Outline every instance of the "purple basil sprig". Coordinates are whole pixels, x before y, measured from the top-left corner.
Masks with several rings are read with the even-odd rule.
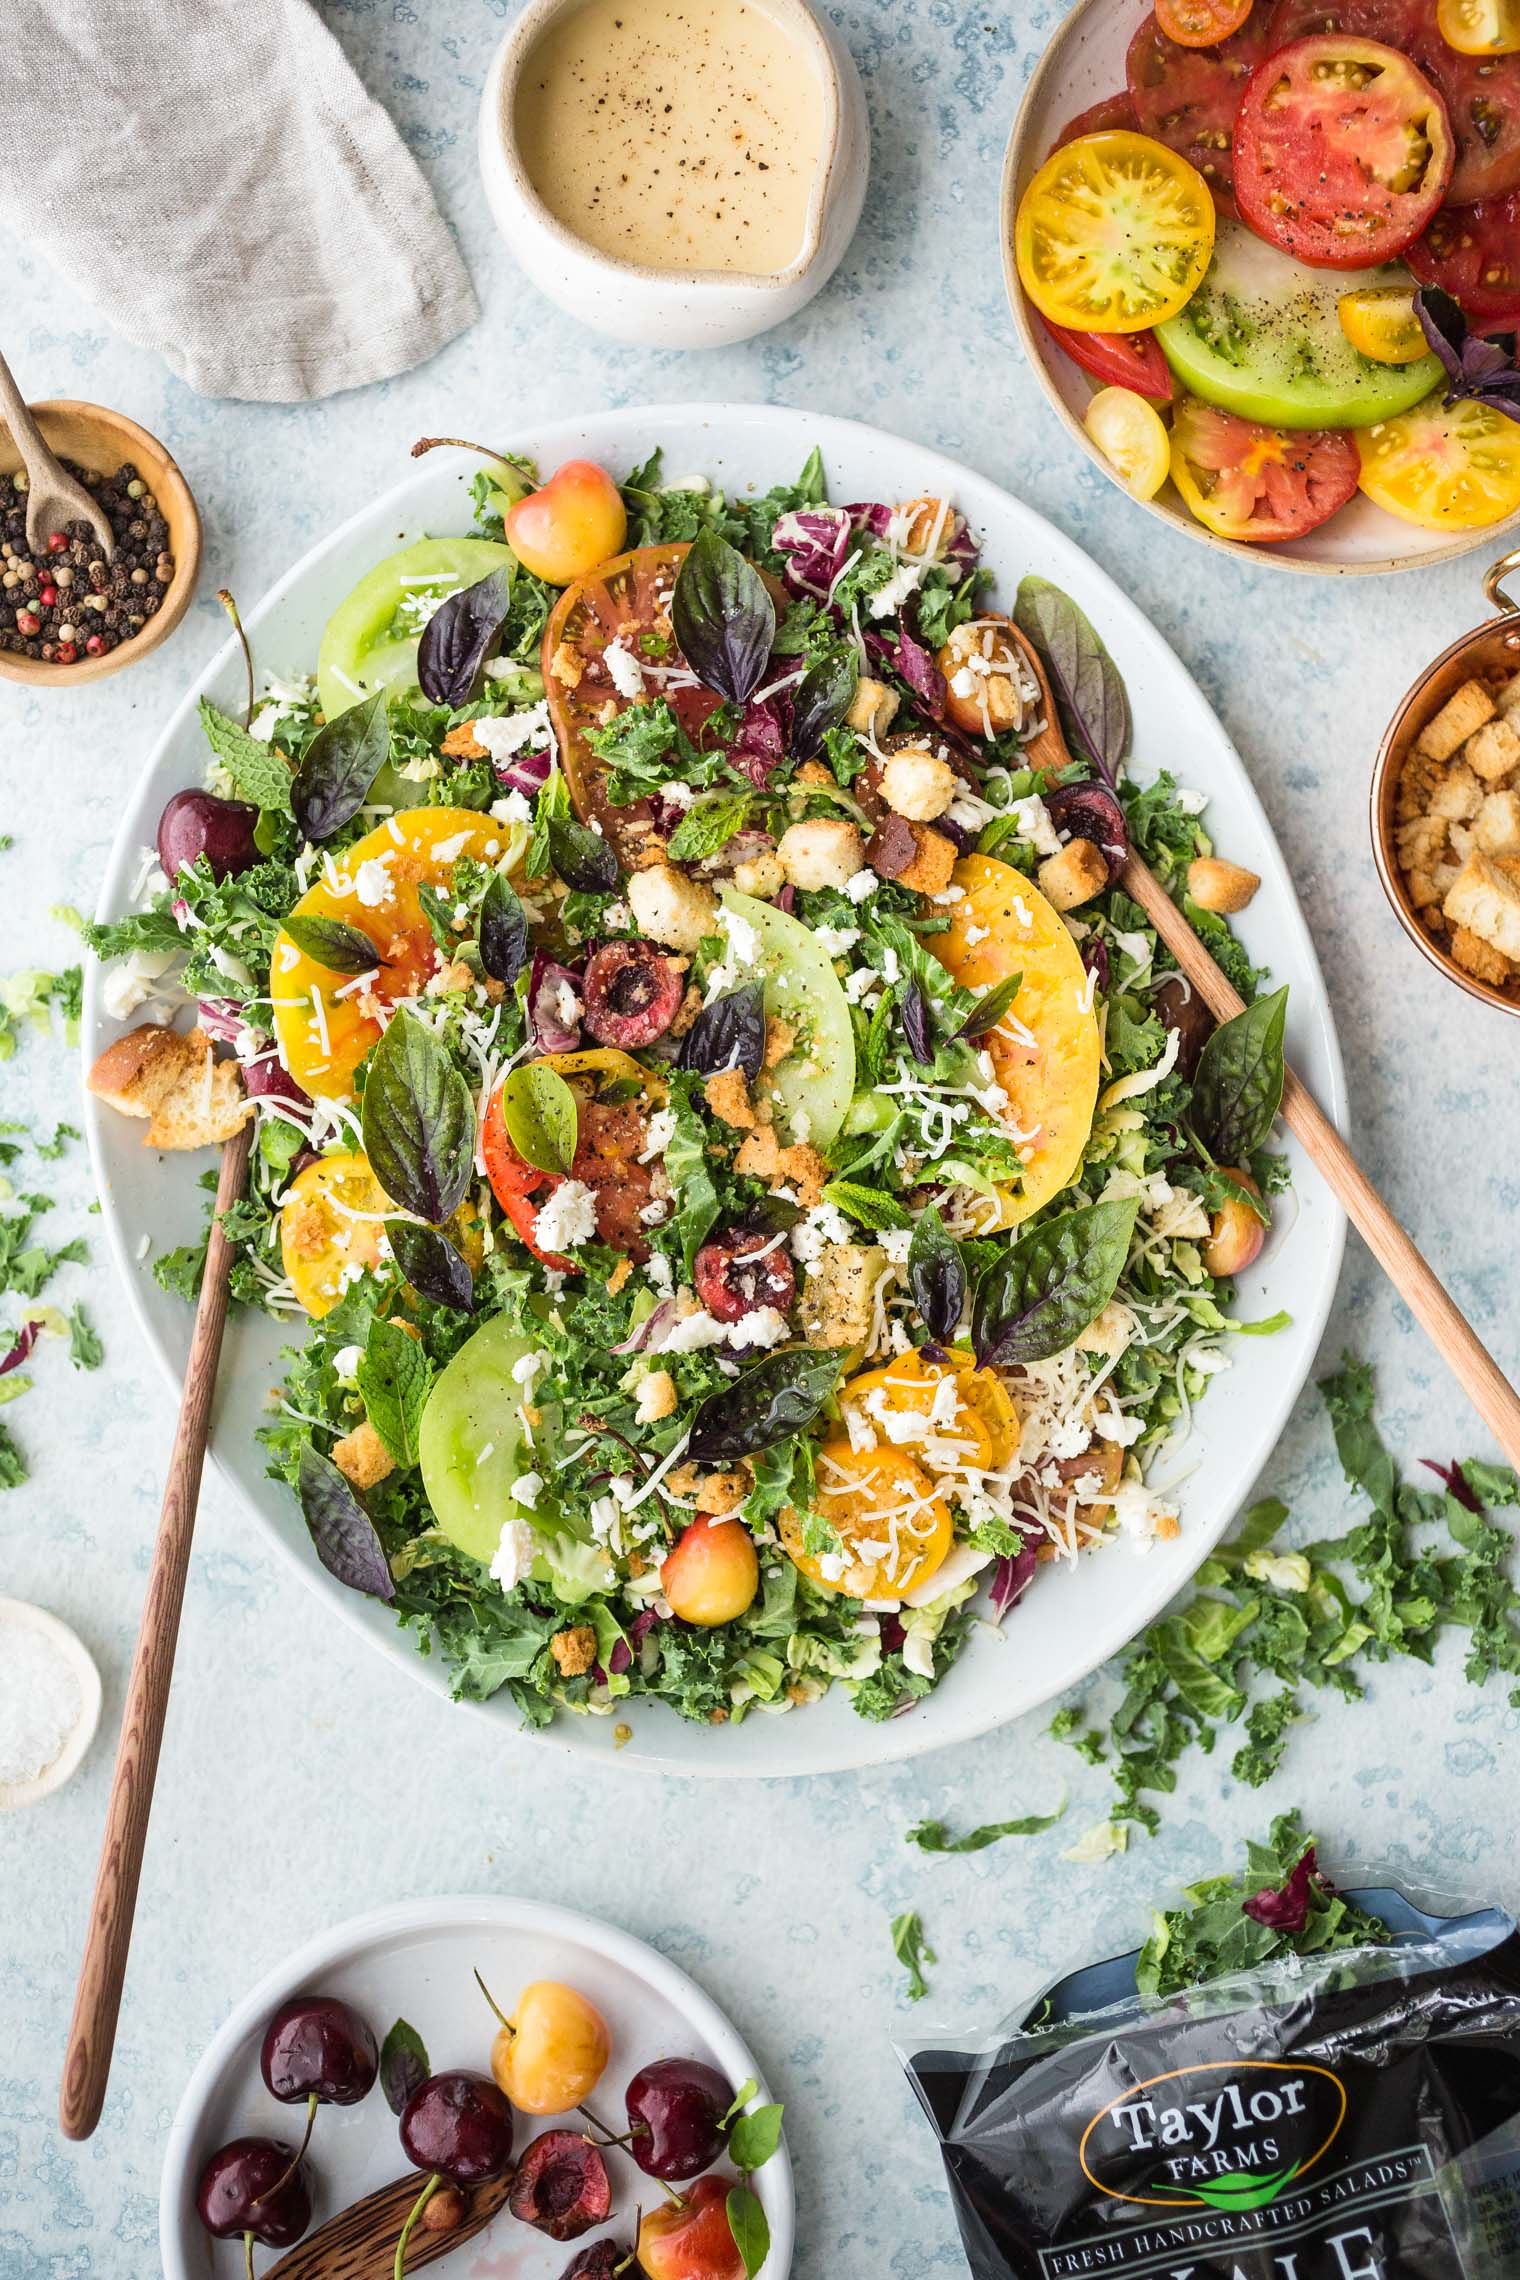
[[[1520,370],[1516,363],[1517,336],[1514,332],[1485,336],[1473,334],[1456,299],[1438,288],[1426,286],[1415,293],[1414,309],[1424,335],[1447,373],[1447,405],[1467,398],[1520,422]]]

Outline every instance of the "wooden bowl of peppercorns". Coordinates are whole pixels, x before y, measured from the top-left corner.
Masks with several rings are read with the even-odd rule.
[[[150,433],[122,414],[83,402],[58,400],[30,407],[51,450],[96,497],[117,536],[113,561],[104,563],[95,536],[82,524],[52,536],[34,560],[25,532],[26,481],[12,437],[0,421],[0,677],[40,686],[74,685],[120,671],[161,645],[184,616],[197,582],[201,545],[200,520],[192,494],[176,462]]]

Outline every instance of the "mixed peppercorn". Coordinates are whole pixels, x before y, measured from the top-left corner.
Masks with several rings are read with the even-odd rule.
[[[27,475],[18,470],[0,493],[0,649],[63,665],[107,653],[138,633],[160,606],[175,573],[167,523],[147,484],[131,463],[108,476],[64,461],[67,470],[96,497],[117,541],[111,562],[103,560],[96,534],[82,521],[50,535],[36,554],[26,538]]]

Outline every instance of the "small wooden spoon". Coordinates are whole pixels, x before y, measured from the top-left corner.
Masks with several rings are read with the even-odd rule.
[[[260,2280],[391,2280],[396,2245],[407,2216],[426,2180],[422,2173],[413,2172],[369,2194],[329,2220],[265,2270]],[[448,2233],[430,2233],[418,2225],[408,2243],[405,2264],[406,2274],[435,2261],[483,2231],[506,2202],[512,2181],[511,2174],[471,2189],[462,2222]]]
[[[1413,1242],[1376,1191],[1336,1129],[1292,1069],[1287,1071],[1280,1114],[1316,1165],[1383,1270],[1428,1335],[1513,1466],[1520,1470],[1520,1398]],[[1119,884],[1141,908],[1217,1021],[1226,1020],[1243,1010],[1243,1001],[1162,884],[1134,852],[1129,853]],[[1033,766],[1051,771],[1071,763],[1048,678],[1037,652],[1017,628],[1009,627],[1041,686],[1046,726],[1024,746]]]
[[[59,2109],[63,2134],[78,2141],[91,2135],[99,2120],[109,2073],[169,1691],[229,1293],[228,1281],[234,1253],[219,1220],[243,1194],[255,1124],[252,1116],[223,1148],[207,1257],[195,1318],[179,1416],[118,1745],[102,1846],[65,2058]]]
[[[40,559],[46,555],[49,537],[82,520],[93,528],[104,561],[112,560],[116,542],[110,523],[92,494],[63,468],[43,438],[5,359],[0,355],[0,410],[28,478],[26,536],[31,553]]]

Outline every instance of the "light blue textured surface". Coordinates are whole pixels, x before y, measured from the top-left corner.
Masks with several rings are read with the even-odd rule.
[[[622,1779],[499,1742],[372,1659],[265,1556],[216,1482],[205,1493],[112,2088],[95,2141],[70,2149],[53,2127],[57,2076],[119,1709],[173,1417],[167,1392],[135,1349],[124,1302],[99,1265],[60,1278],[64,1301],[85,1292],[108,1345],[104,1371],[78,1378],[55,1345],[37,1354],[38,1390],[6,1413],[34,1460],[32,1481],[0,1499],[0,1590],[37,1599],[77,1624],[107,1679],[102,1736],[73,1788],[34,1812],[0,1818],[0,2270],[7,2280],[136,2280],[155,2269],[158,2155],[183,2078],[236,1992],[314,1928],[386,1899],[435,1890],[510,1889],[609,1914],[692,1970],[732,2015],[788,2099],[800,2205],[799,2280],[914,2280],[962,2269],[936,2158],[886,2041],[911,2020],[886,1938],[890,1914],[918,1904],[940,1956],[929,2013],[986,2018],[1049,1970],[1132,1944],[1152,1896],[1217,1864],[1272,1811],[1298,1799],[1336,1847],[1515,1903],[1515,1712],[1464,1687],[1457,1656],[1383,1672],[1361,1707],[1327,1706],[1266,1795],[1239,1792],[1221,1760],[1189,1765],[1162,1838],[1096,1870],[1058,1855],[1102,1811],[1103,1783],[1030,1725],[881,1776],[747,1790]],[[1518,1361],[1515,1030],[1444,983],[1407,946],[1377,888],[1366,835],[1366,781],[1382,724],[1420,664],[1480,615],[1483,557],[1395,581],[1304,581],[1210,555],[1134,509],[1072,452],[1015,350],[997,262],[997,175],[1011,111],[1058,8],[889,0],[831,10],[861,64],[873,113],[875,173],[861,232],[835,281],[801,318],[766,340],[702,357],[622,352],[581,332],[524,286],[486,220],[472,161],[476,93],[509,0],[346,0],[326,12],[367,83],[391,105],[462,237],[486,310],[476,329],[420,373],[326,405],[280,410],[199,401],[17,247],[9,249],[5,346],[30,394],[77,395],[128,410],[172,446],[200,497],[208,547],[199,603],[162,655],[94,689],[36,699],[0,683],[0,825],[17,843],[0,861],[0,972],[73,954],[48,905],[92,904],[122,796],[168,705],[224,635],[215,586],[251,599],[336,517],[395,480],[418,433],[502,436],[519,420],[582,403],[764,398],[857,415],[960,454],[1052,516],[1128,585],[1202,680],[1251,766],[1296,874],[1338,1009],[1362,1158],[1504,1362]],[[1349,1342],[1378,1362],[1384,1420],[1407,1457],[1483,1451],[1484,1438],[1423,1338],[1354,1240],[1325,1360]],[[1049,1804],[1067,1780],[1075,1793],[1063,1832],[959,1862],[919,1859],[901,1832],[926,1811],[963,1823]],[[1308,1394],[1268,1478],[1314,1534],[1349,1517],[1317,1401]],[[0,1075],[4,1114],[67,1117],[78,1079],[63,1048],[30,1037]],[[49,1171],[56,1239],[89,1228],[82,1156]]]

